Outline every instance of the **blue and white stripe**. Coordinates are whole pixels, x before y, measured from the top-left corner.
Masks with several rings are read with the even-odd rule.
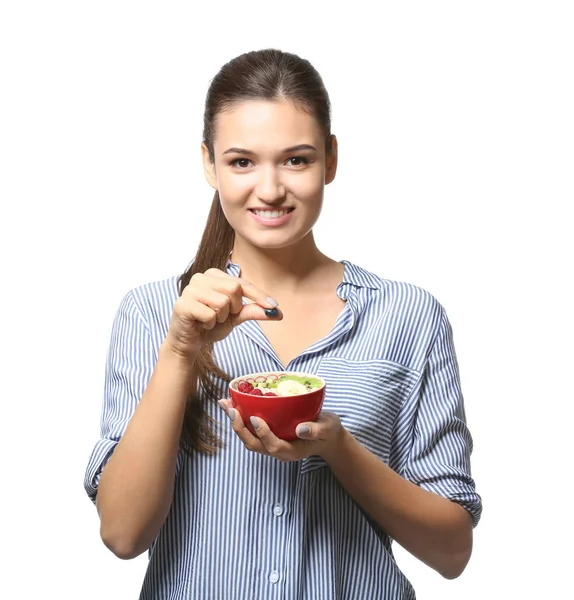
[[[286,463],[245,450],[219,407],[210,403],[208,411],[218,421],[226,447],[215,456],[179,454],[173,507],[149,553],[150,561],[139,600],[365,600],[412,600],[415,592],[394,561],[389,537],[351,500],[321,458],[311,457],[295,463]],[[328,381],[324,409],[336,412],[350,432],[373,453],[410,481],[461,504],[469,511],[476,526],[481,514],[481,502],[470,474],[471,437],[465,423],[464,407],[450,325],[443,308],[428,292],[408,284],[384,280],[345,260],[344,278],[336,293],[347,302],[332,332],[293,360],[287,369],[317,373]],[[177,277],[136,288],[126,295],[115,318],[106,371],[101,439],[96,443],[87,468],[84,488],[95,500],[99,478],[152,374],[160,346],[166,334],[177,293]],[[249,372],[284,369],[256,322],[245,322],[214,348],[216,360],[233,377]],[[239,275],[239,266],[230,263],[227,273]],[[227,397],[225,382],[220,383],[220,397]]]

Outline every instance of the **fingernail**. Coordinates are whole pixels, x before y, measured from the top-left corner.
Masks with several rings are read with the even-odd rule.
[[[276,317],[278,314],[278,310],[277,308],[274,308],[270,309],[264,309],[265,315],[268,317]]]
[[[236,414],[235,410],[236,409],[230,408],[227,413],[229,418],[231,422],[234,422],[236,418]]]
[[[267,303],[276,308],[278,306],[278,302],[274,299],[271,297],[267,297],[266,299]]]
[[[298,436],[308,435],[310,432],[311,431],[309,426],[302,426],[298,427],[296,432]]]
[[[225,410],[225,401],[222,399],[218,401],[219,406],[223,409]]]
[[[252,416],[250,419],[252,425],[255,430],[258,430],[260,425],[257,418]]]

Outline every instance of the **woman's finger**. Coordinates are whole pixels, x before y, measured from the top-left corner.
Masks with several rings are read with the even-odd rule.
[[[228,409],[233,407],[230,399],[224,398],[226,399],[220,399],[218,402],[219,406],[221,407],[223,411],[227,413]]]
[[[228,319],[231,307],[230,302],[230,298],[225,294],[213,289],[206,287],[193,286],[187,292],[186,297],[194,301],[209,307],[216,313],[216,322],[223,323]]]
[[[210,269],[204,273],[197,273],[191,278],[189,286],[190,289],[188,293],[199,293],[198,290],[207,290],[214,291],[221,294],[226,297],[229,305],[229,314],[235,314],[239,313],[242,307],[242,292],[241,285],[238,279],[221,272],[216,269]]]
[[[300,423],[296,428],[296,432],[299,438],[307,440],[324,440],[330,437],[332,433],[340,428],[340,421],[337,415],[331,412],[326,411],[322,411],[318,416],[316,421]]]
[[[263,445],[267,453],[280,459],[287,460],[296,460],[299,458],[294,455],[294,449],[293,444],[280,439],[272,432],[266,422],[262,418],[253,417],[251,420],[256,433],[257,437]]]
[[[213,309],[206,305],[182,296],[176,300],[174,307],[174,314],[185,327],[192,320],[196,321],[201,323],[204,329],[211,330],[215,325],[217,321],[217,313]]]
[[[266,450],[262,442],[247,429],[244,424],[241,416],[238,410],[230,406],[227,407],[226,412],[232,424],[233,429],[247,449],[251,451],[263,454],[267,454]]]
[[[271,309],[265,309],[259,305],[254,303],[250,303],[242,306],[241,311],[235,315],[231,315],[231,322],[234,327],[246,321],[251,320],[274,321],[279,321],[283,319],[283,314],[279,308],[275,308],[270,312]]]
[[[231,289],[226,286],[235,284],[239,286],[239,289],[233,291],[250,300],[265,309],[271,310],[276,308],[278,304],[276,300],[272,298],[265,292],[251,283],[241,278],[231,276],[217,269],[210,269],[205,272],[205,276],[226,281],[229,283],[223,284],[225,289]],[[240,305],[237,310],[231,310],[232,314],[237,314],[241,308]],[[214,284],[214,289],[223,290]]]

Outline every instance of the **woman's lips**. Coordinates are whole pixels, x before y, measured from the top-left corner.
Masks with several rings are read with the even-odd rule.
[[[265,216],[264,214],[257,214],[252,210],[250,208],[249,212],[255,221],[260,224],[269,227],[273,227],[282,225],[288,221],[291,217],[294,211],[290,210],[286,213],[276,217]]]

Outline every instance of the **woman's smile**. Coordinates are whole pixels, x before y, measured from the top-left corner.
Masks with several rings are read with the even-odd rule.
[[[248,209],[248,211],[256,222],[261,225],[268,227],[277,227],[286,223],[290,220],[294,210],[294,208],[290,207],[289,208],[273,209]]]

